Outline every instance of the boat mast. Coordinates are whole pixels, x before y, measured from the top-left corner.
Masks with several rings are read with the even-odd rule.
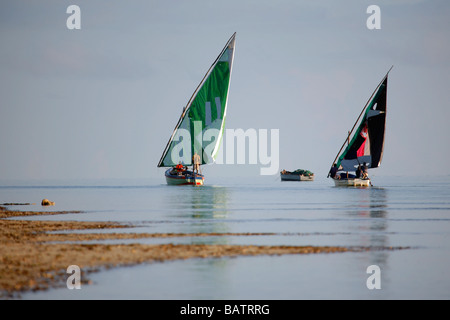
[[[349,140],[350,136],[358,123],[365,110],[375,94],[378,90],[382,83],[384,82],[392,68],[394,67],[392,65],[391,67],[383,78],[378,85],[366,103],[364,107],[359,115],[347,137],[336,156],[331,166],[335,163],[339,156],[346,143],[349,143]]]

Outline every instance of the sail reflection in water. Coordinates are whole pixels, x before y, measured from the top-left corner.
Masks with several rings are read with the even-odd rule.
[[[176,213],[181,222],[177,232],[200,233],[225,233],[230,232],[230,226],[226,221],[228,209],[228,204],[230,196],[229,188],[217,186],[204,186],[201,188],[193,188],[189,186],[180,186],[176,188],[171,188],[170,197],[166,202],[170,206],[169,211]],[[203,242],[208,239],[202,239]],[[222,239],[220,242],[223,243]]]
[[[360,188],[351,193],[354,205],[346,212],[357,220],[352,223],[352,232],[357,240],[358,245],[367,247],[380,248],[389,246],[389,235],[388,230],[389,226],[388,207],[388,190],[377,187],[371,188]],[[389,252],[382,250],[375,250],[370,252],[368,261],[372,264],[386,266],[388,260]]]
[[[216,218],[226,218],[227,208],[227,202],[229,199],[229,195],[228,188],[224,187],[214,186],[206,186],[200,190],[193,189],[190,203],[191,207],[192,217],[195,218],[207,219]]]

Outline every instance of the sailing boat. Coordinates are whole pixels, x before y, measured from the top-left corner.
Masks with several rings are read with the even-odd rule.
[[[204,185],[204,176],[199,169],[201,165],[213,163],[217,156],[222,138],[224,129],[232,67],[234,57],[236,32],[234,33],[209,69],[184,108],[176,126],[166,146],[157,167],[170,167],[165,172],[166,182],[170,185]],[[187,167],[192,165],[192,171]]]
[[[366,170],[376,168],[381,164],[383,154],[385,132],[387,100],[387,87],[388,75],[392,68],[391,67],[371,96],[361,112],[338,153],[334,161],[328,177],[332,177],[336,186],[372,186],[371,181]],[[347,143],[345,150],[341,152]]]

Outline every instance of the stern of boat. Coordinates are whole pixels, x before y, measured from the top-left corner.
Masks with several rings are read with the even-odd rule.
[[[195,175],[187,176],[186,179],[187,183],[190,184],[197,186],[202,186],[204,183],[204,176],[200,174],[193,174]]]

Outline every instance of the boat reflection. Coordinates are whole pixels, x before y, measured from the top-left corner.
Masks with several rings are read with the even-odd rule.
[[[187,218],[189,217],[201,219],[209,219],[214,218],[216,219],[225,218],[227,214],[227,204],[229,201],[230,193],[229,188],[220,186],[204,186],[199,187],[185,186],[180,186],[170,189],[171,192],[166,194],[168,198],[166,200],[172,215],[174,214],[180,218]]]
[[[179,186],[171,189],[167,195],[169,198],[165,200],[168,205],[171,216],[176,218],[177,223],[175,232],[194,234],[188,239],[189,243],[218,244],[225,244],[229,242],[228,237],[219,235],[207,236],[203,235],[213,233],[221,234],[230,232],[230,225],[226,221],[228,210],[228,205],[230,198],[230,193],[229,188],[220,186],[208,186],[204,185],[200,187],[184,186]],[[194,235],[199,233],[199,237]]]
[[[215,186],[204,186],[200,188],[195,188],[190,196],[191,198],[189,202],[190,208],[190,213],[193,218],[203,218],[207,219],[212,218],[225,218],[227,214],[227,204],[229,200],[229,192],[227,187]]]
[[[358,245],[375,248],[384,248],[389,247],[389,235],[388,231],[389,227],[388,210],[388,190],[383,188],[375,187],[358,190],[351,209],[347,213],[356,216],[360,221],[356,225],[357,230],[351,230],[358,235]],[[375,264],[380,266],[386,264],[390,252],[386,250],[372,250],[369,256],[368,265]]]

